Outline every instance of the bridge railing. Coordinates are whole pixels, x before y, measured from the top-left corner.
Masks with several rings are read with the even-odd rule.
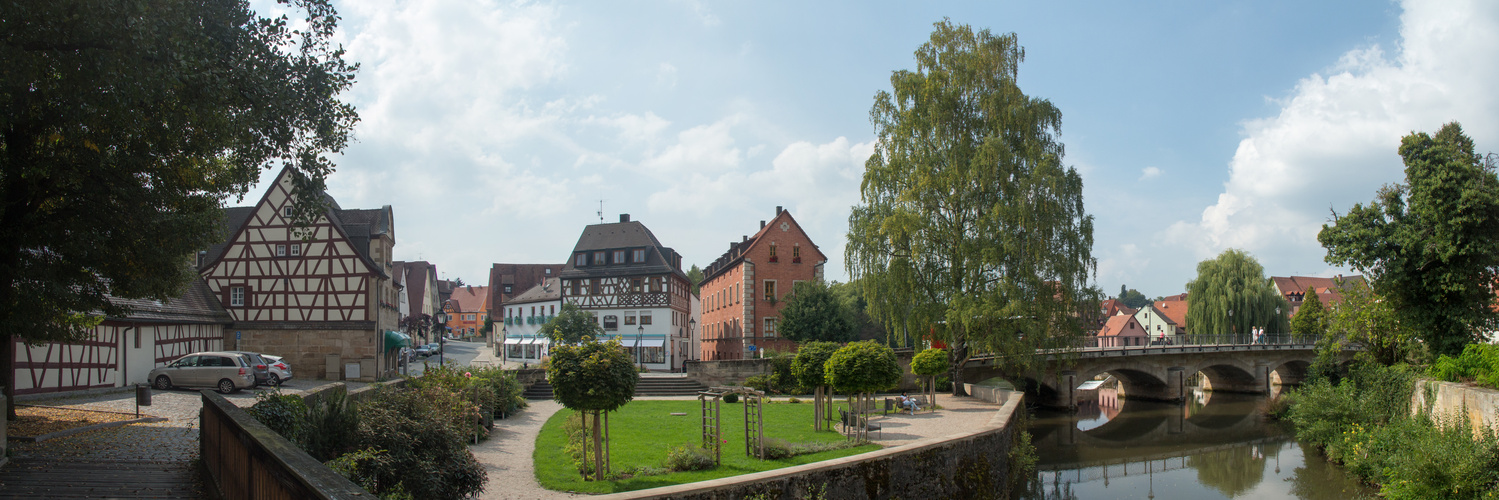
[[[1311,345],[1317,343],[1318,335],[1300,335],[1285,333],[1283,334],[1265,334],[1257,336],[1249,334],[1209,335],[1159,335],[1144,337],[1138,336],[1108,337],[1090,336],[1080,339],[1075,348],[1094,350],[1130,349],[1159,347],[1200,346],[1237,346],[1260,345]]]

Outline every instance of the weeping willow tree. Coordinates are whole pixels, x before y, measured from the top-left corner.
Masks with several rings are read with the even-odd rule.
[[[1187,317],[1193,336],[1247,334],[1255,327],[1263,327],[1267,333],[1287,333],[1291,330],[1285,316],[1290,313],[1288,303],[1276,290],[1270,279],[1264,276],[1263,268],[1253,257],[1241,250],[1227,249],[1216,258],[1200,262],[1197,267],[1198,277],[1186,284],[1190,304]]]
[[[860,284],[871,315],[892,330],[947,342],[954,395],[965,395],[960,369],[976,350],[1006,356],[1009,372],[1028,369],[1038,348],[1071,346],[1082,335],[1077,309],[1102,295],[1088,284],[1097,261],[1091,256],[1093,218],[1084,212],[1081,176],[1062,164],[1063,146],[1059,141],[1061,112],[1047,100],[1026,96],[1016,84],[1017,69],[1025,54],[1014,34],[997,35],[944,21],[936,23],[931,38],[916,51],[917,68],[892,73],[892,92],[878,92],[870,114],[878,139],[861,184],[861,203],[852,209],[846,254],[850,276]]]

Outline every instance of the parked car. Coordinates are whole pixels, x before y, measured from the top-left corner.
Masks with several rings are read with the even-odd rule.
[[[289,364],[282,357],[266,354],[261,355],[268,361],[270,384],[274,386],[278,386],[285,381],[293,379],[293,371]]]
[[[254,369],[249,364],[245,356],[231,352],[212,351],[189,354],[151,371],[147,377],[158,390],[165,390],[175,387],[198,387],[215,388],[221,393],[226,394],[253,387],[255,383]]]
[[[426,357],[431,355],[432,351],[429,345],[420,345],[413,350],[413,354],[416,356]]]
[[[443,351],[443,344],[439,343],[431,343],[427,345],[429,351],[429,355],[441,354]]]
[[[245,357],[250,367],[252,367],[255,378],[254,386],[257,387],[263,385],[277,385],[271,383],[269,367],[269,362],[259,353],[243,351],[229,351]]]

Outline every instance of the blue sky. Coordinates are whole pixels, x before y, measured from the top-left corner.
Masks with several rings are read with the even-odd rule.
[[[828,278],[846,280],[842,257],[849,207],[858,202],[859,179],[874,138],[867,111],[893,70],[914,68],[912,54],[942,17],[996,32],[1016,32],[1027,56],[1018,76],[1026,94],[1049,99],[1062,110],[1066,162],[1083,173],[1087,210],[1096,217],[1097,282],[1108,293],[1126,284],[1151,296],[1180,293],[1200,261],[1230,247],[1248,249],[1272,275],[1326,275],[1348,271],[1326,265],[1314,235],[1329,213],[1371,199],[1378,186],[1404,178],[1395,151],[1400,135],[1460,120],[1485,152],[1499,144],[1499,103],[1490,89],[1499,78],[1499,5],[1481,2],[1414,0],[1403,2],[1183,2],[1134,5],[1115,2],[524,2],[365,0],[339,3],[342,41],[362,67],[357,85],[347,96],[364,118],[328,186],[344,207],[395,207],[398,259],[434,261],[445,276],[481,285],[494,262],[563,262],[585,223],[597,223],[600,198],[606,221],[628,212],[691,263],[705,265],[785,205],[828,255]]]

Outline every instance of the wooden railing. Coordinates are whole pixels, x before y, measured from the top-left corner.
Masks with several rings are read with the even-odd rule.
[[[204,390],[202,394],[203,405],[200,415],[200,456],[208,473],[209,486],[224,500],[337,499],[367,499],[376,497],[327,467],[232,403],[212,391]]]

